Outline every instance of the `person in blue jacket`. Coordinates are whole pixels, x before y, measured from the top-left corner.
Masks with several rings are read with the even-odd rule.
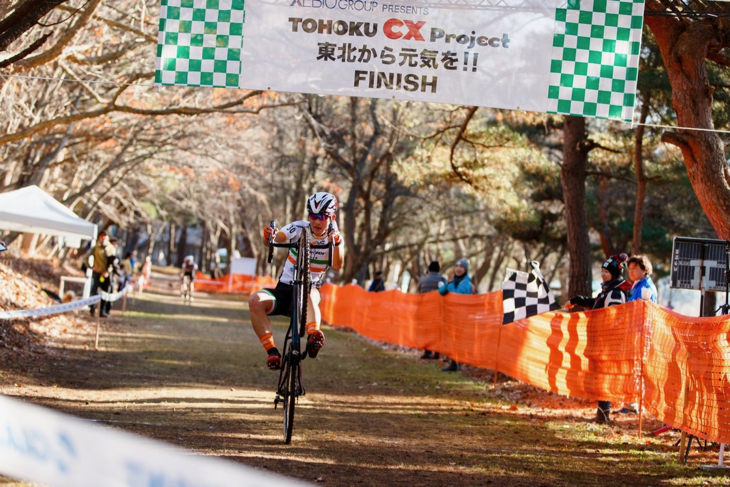
[[[474,288],[468,274],[469,262],[465,257],[456,262],[454,270],[454,278],[449,282],[447,284],[441,283],[438,290],[441,295],[444,296],[450,292],[453,292],[459,294],[474,294]],[[460,366],[457,361],[451,360],[449,364],[441,370],[444,371],[451,372],[460,370]]]
[[[627,260],[628,267],[629,279],[633,284],[628,296],[627,302],[642,300],[650,301],[656,303],[658,300],[658,292],[650,276],[653,270],[652,264],[646,255],[635,255]],[[637,414],[639,409],[639,403],[624,403],[624,406],[614,413],[627,414]]]
[[[645,255],[636,255],[629,258],[628,263],[629,280],[633,283],[627,302],[634,301],[642,299],[656,303],[658,299],[658,295],[657,290],[650,276],[653,270],[651,263]]]

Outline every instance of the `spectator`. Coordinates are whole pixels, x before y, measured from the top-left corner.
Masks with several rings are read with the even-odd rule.
[[[368,292],[380,292],[386,290],[382,271],[376,271],[374,278],[369,288]]]
[[[627,264],[628,266],[629,280],[633,283],[627,302],[639,300],[644,300],[656,303],[658,299],[658,294],[655,286],[652,280],[649,276],[653,270],[650,260],[644,255],[635,255],[628,259]],[[620,414],[637,414],[639,409],[639,403],[624,403],[623,407],[614,412]]]
[[[145,261],[142,267],[141,274],[139,278],[139,292],[141,293],[143,290],[143,288],[149,286],[150,282],[151,274],[151,257],[152,256],[148,255],[145,257]]]
[[[115,256],[116,250],[110,242],[106,232],[103,231],[99,233],[96,245],[92,247],[83,259],[87,262],[89,257],[93,257],[92,272],[92,284],[91,295],[94,296],[101,290],[109,293],[111,280],[110,267]],[[101,299],[99,317],[107,317],[108,313],[106,312],[107,302]],[[90,305],[90,315],[95,316],[96,305]]]
[[[645,255],[635,255],[628,259],[628,263],[629,280],[633,283],[630,295],[627,301],[633,301],[641,299],[656,303],[658,300],[658,292],[650,276],[653,270],[652,264]]]
[[[133,249],[129,255],[129,261],[131,269],[130,272],[129,276],[131,280],[131,278],[137,270],[137,251]]]
[[[590,309],[598,309],[615,305],[625,304],[632,284],[622,278],[622,271],[625,267],[628,256],[623,254],[610,256],[601,267],[602,288],[597,297],[593,298],[581,296],[576,296],[571,299],[563,306],[568,309],[577,305]],[[599,401],[595,421],[601,423],[609,423],[611,405],[610,401]]]
[[[417,285],[417,292],[422,294],[437,290],[441,284],[446,284],[446,280],[440,273],[440,265],[438,261],[432,261],[428,266],[429,273],[420,278]],[[426,349],[421,357],[423,359],[439,359],[439,353],[437,352],[433,353],[432,351]]]
[[[109,293],[114,293],[121,289],[120,284],[120,277],[122,276],[123,272],[120,266],[120,260],[117,254],[119,245],[118,239],[113,236],[109,238],[109,243],[114,247],[114,255],[110,258],[109,275]],[[112,301],[106,301],[106,307],[104,311],[109,316],[112,305]]]
[[[458,294],[473,294],[473,287],[468,272],[469,264],[467,258],[462,258],[456,262],[454,270],[454,279],[446,284],[441,283],[438,289],[440,294],[443,296],[450,292],[454,292]],[[452,359],[448,365],[442,369],[442,371],[451,372],[460,370],[460,364]]]
[[[124,289],[127,286],[131,279],[133,274],[132,253],[128,251],[124,258],[120,261],[121,279],[120,291]]]

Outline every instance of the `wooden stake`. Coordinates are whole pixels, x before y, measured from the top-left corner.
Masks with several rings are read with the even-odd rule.
[[[682,424],[681,422],[682,429],[680,445],[679,454],[680,463],[684,464],[684,455],[687,437],[687,435],[684,429],[686,426],[686,409],[688,405],[689,400],[688,396],[689,388],[689,376],[688,371],[689,367],[688,364],[690,355],[688,352],[687,357],[687,362],[685,376],[685,383],[683,389],[684,397],[683,401],[682,416]]]
[[[99,337],[100,333],[100,318],[101,308],[100,311],[99,315],[97,315],[96,320],[96,324],[95,343],[95,350],[98,350]]]
[[[506,325],[500,325],[498,337],[498,342],[496,352],[495,366],[494,375],[494,384],[493,389],[496,393],[497,385],[497,377],[499,365],[499,353],[501,341],[502,328]]]
[[[644,393],[644,378],[645,346],[645,332],[646,320],[642,322],[640,343],[641,349],[640,358],[641,356],[639,394],[638,419],[638,439],[641,439],[642,433],[642,424]],[[646,310],[648,306],[645,302],[643,315],[646,316]]]

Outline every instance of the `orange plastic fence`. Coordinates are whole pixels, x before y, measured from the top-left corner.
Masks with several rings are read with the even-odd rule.
[[[638,402],[659,420],[702,438],[730,444],[730,345],[728,341],[730,317],[689,318],[644,301],[583,313],[550,312],[502,326],[502,291],[479,295],[449,295],[442,297],[436,291],[426,294],[404,294],[399,291],[369,293],[357,285],[339,287],[328,284],[322,287],[322,317],[329,324],[349,327],[367,337],[404,346],[437,351],[463,363],[496,370],[545,390],[580,398]]]
[[[252,293],[264,288],[270,287],[274,287],[277,282],[269,276],[255,276],[234,274],[232,276],[228,274],[222,276],[216,279],[211,279],[204,274],[198,271],[196,274],[195,287],[195,291],[233,293]]]

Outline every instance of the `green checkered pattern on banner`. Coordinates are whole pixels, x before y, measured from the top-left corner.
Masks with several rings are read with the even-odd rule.
[[[243,39],[244,0],[161,0],[161,7],[155,79],[155,84],[219,87],[238,87],[241,73],[241,51]]]
[[[554,35],[547,112],[631,121],[634,107],[643,21],[644,0],[568,0],[566,8],[559,8],[556,12],[556,31]]]

